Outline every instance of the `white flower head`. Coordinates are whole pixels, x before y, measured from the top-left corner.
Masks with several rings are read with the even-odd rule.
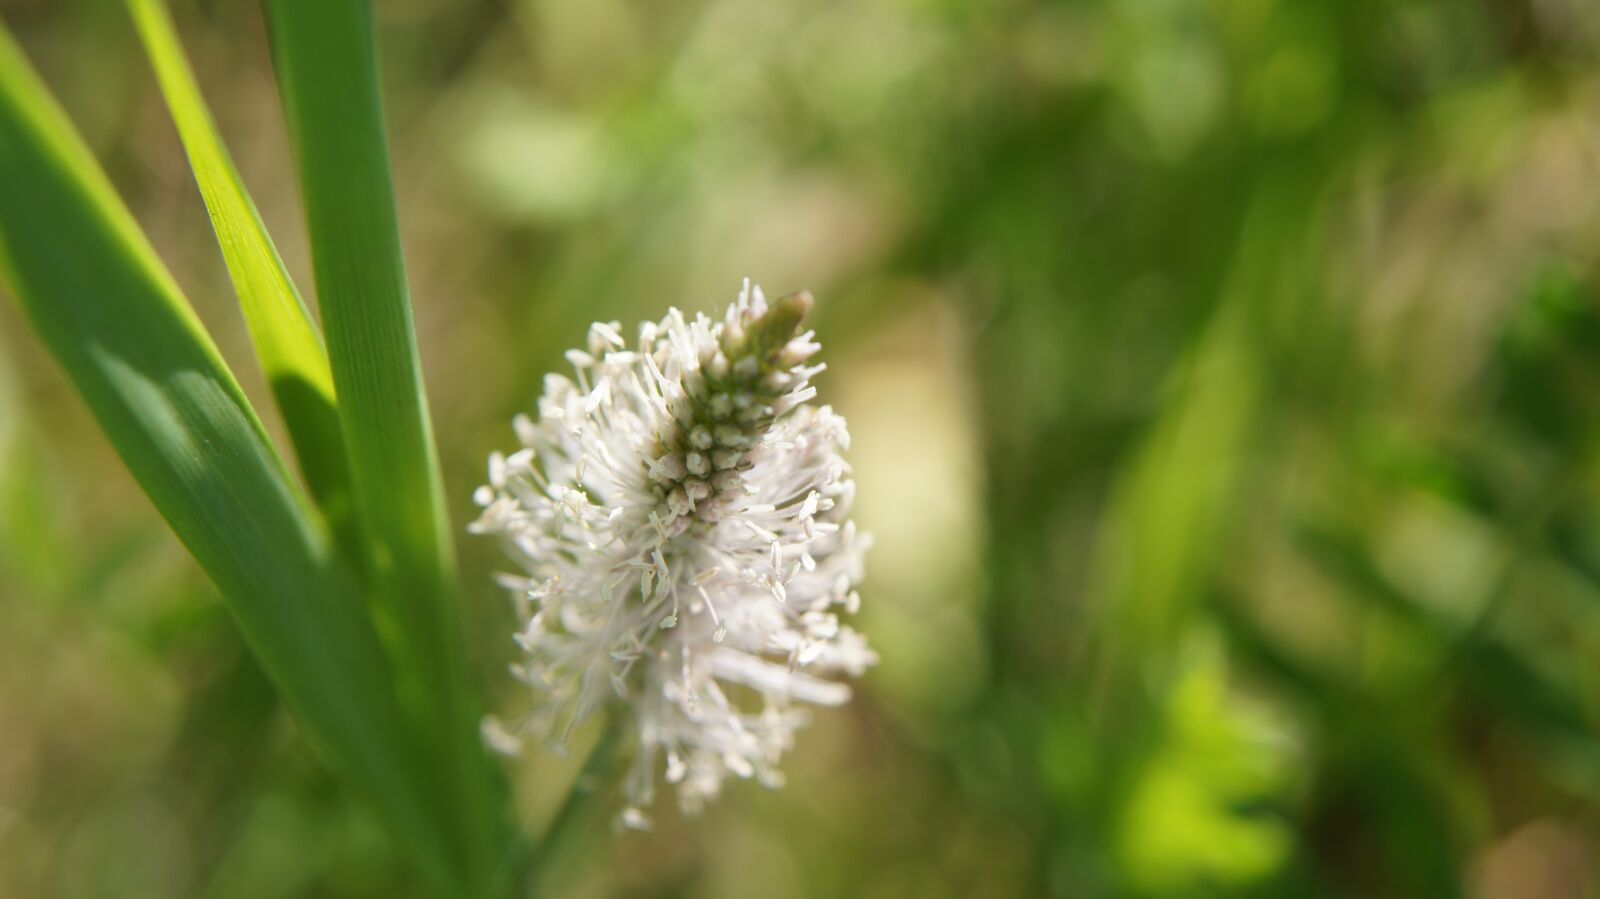
[[[808,715],[803,705],[842,705],[851,693],[835,676],[859,676],[876,658],[859,634],[839,622],[839,609],[855,613],[868,540],[847,517],[855,486],[841,454],[850,441],[844,420],[826,406],[813,406],[816,341],[800,326],[813,301],[804,292],[769,302],[749,281],[721,321],[671,310],[659,323],[644,323],[631,349],[616,322],[593,324],[586,349],[567,352],[575,377],[546,376],[537,421],[521,415],[513,423],[523,448],[489,457],[489,483],[474,494],[483,511],[472,531],[498,536],[523,573],[503,576],[523,624],[515,637],[524,654],[511,672],[536,693],[534,711],[511,725],[487,719],[484,739],[498,751],[517,752],[524,732],[561,742],[603,702],[615,696],[634,726],[640,745],[624,789],[630,805],[622,820],[641,825],[661,768],[684,809],[693,812],[718,793],[728,774],[781,784],[778,763]]]

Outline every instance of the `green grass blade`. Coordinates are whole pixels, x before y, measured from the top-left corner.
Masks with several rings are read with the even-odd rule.
[[[0,271],[45,343],[65,369],[138,483],[221,591],[237,623],[304,729],[341,772],[376,800],[421,865],[449,888],[445,825],[432,815],[425,788],[430,772],[408,743],[408,725],[394,696],[378,637],[353,596],[356,586],[334,556],[328,533],[292,478],[220,355],[91,154],[5,31],[0,29]]]
[[[395,668],[406,677],[403,695],[440,752],[444,811],[460,830],[464,863],[474,872],[494,870],[503,854],[503,797],[477,734],[478,705],[465,666],[456,598],[455,560],[424,389],[401,249],[380,98],[371,6],[364,0],[266,0],[276,72],[300,174],[317,286],[361,528],[369,545],[369,568],[376,582],[378,615]]]
[[[338,422],[333,381],[321,337],[289,275],[219,135],[182,50],[163,0],[127,0],[205,203],[261,365],[282,414],[308,487],[343,543],[352,552],[357,551],[343,444]]]

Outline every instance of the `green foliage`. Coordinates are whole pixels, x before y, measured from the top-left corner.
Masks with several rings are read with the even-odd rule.
[[[454,617],[446,518],[437,499],[388,183],[398,183],[449,511],[462,523],[484,459],[592,320],[640,321],[669,305],[713,314],[747,274],[777,294],[808,288],[827,370],[817,387],[850,420],[859,524],[875,536],[858,624],[883,657],[846,709],[818,713],[786,762],[786,790],[738,784],[700,819],[657,808],[651,834],[606,831],[606,784],[580,758],[530,752],[508,790],[534,835],[552,818],[580,822],[536,851],[543,895],[1064,896],[1103,899],[1515,897],[1594,894],[1600,767],[1600,252],[1593,116],[1600,32],[1579,3],[1316,0],[992,3],[476,0],[369,4],[271,3],[266,31],[254,6],[181,0],[173,14],[219,124],[309,303],[294,195],[306,200],[311,256],[353,483],[351,512],[369,524],[352,577],[418,591],[373,597],[384,652],[459,684],[460,658],[430,651],[428,623]],[[249,655],[139,502],[8,305],[0,322],[17,387],[0,413],[0,807],[18,812],[0,835],[0,894],[123,895],[408,896],[416,841],[396,849],[285,728]],[[7,15],[225,350],[243,346],[204,222],[133,29],[88,0],[59,0]],[[493,547],[461,541],[468,662],[494,685],[513,654]],[[492,819],[470,794],[469,714],[424,745],[428,819]],[[449,695],[408,684],[405,728]],[[274,58],[294,142],[285,158],[271,76]],[[372,31],[379,35],[387,127],[377,115]],[[574,812],[562,800],[573,781],[599,801]],[[452,841],[443,867],[484,869]]]
[[[1261,880],[1280,869],[1290,845],[1285,821],[1268,805],[1288,782],[1289,752],[1283,728],[1229,694],[1227,673],[1215,643],[1182,648],[1172,685],[1157,711],[1150,753],[1138,762],[1117,822],[1116,850],[1134,888],[1156,894],[1183,894],[1202,882],[1234,890]]]
[[[276,72],[299,170],[318,292],[361,531],[366,541],[365,565],[372,588],[372,609],[398,675],[400,695],[414,721],[414,735],[440,767],[430,783],[440,817],[448,822],[461,874],[473,890],[483,890],[499,876],[507,839],[494,773],[477,736],[481,706],[468,679],[462,645],[455,556],[424,387],[399,236],[379,90],[371,5],[357,0],[317,3],[271,1],[266,4]]]
[[[41,337],[72,380],[129,470],[229,603],[241,630],[308,732],[344,775],[373,795],[423,866],[442,879],[450,877],[445,828],[422,791],[431,771],[414,747],[374,630],[362,612],[357,582],[335,554],[325,525],[291,478],[231,373],[94,159],[7,35],[0,31],[0,198],[0,267]]]
[[[129,0],[128,4],[156,73],[206,204],[260,362],[284,418],[309,489],[343,543],[355,550],[348,478],[332,380],[322,340],[218,134],[182,50],[162,0]]]

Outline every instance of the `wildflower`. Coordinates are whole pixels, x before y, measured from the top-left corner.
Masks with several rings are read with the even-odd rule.
[[[770,302],[749,281],[721,321],[671,310],[661,322],[643,324],[631,349],[616,322],[592,325],[586,349],[567,352],[575,377],[546,376],[537,420],[518,415],[513,424],[523,448],[489,459],[489,483],[474,494],[483,511],[472,531],[497,535],[523,573],[501,576],[512,594],[522,626],[515,637],[524,654],[511,673],[537,693],[534,710],[510,726],[486,720],[485,740],[501,751],[517,751],[523,732],[562,742],[605,701],[618,697],[637,734],[638,751],[625,785],[628,825],[643,826],[660,766],[688,812],[716,795],[729,774],[775,786],[783,781],[777,765],[808,716],[803,704],[831,706],[847,702],[851,690],[831,677],[859,674],[876,659],[860,635],[839,621],[838,610],[855,613],[867,539],[847,518],[854,487],[841,454],[850,441],[844,420],[826,406],[813,406],[816,341],[800,326],[813,301],[804,292]]]

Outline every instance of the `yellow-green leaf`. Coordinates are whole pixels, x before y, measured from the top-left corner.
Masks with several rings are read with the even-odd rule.
[[[332,378],[321,337],[289,275],[221,139],[182,50],[163,0],[127,0],[211,219],[260,364],[282,414],[307,484],[342,540],[354,550],[348,479]]]

